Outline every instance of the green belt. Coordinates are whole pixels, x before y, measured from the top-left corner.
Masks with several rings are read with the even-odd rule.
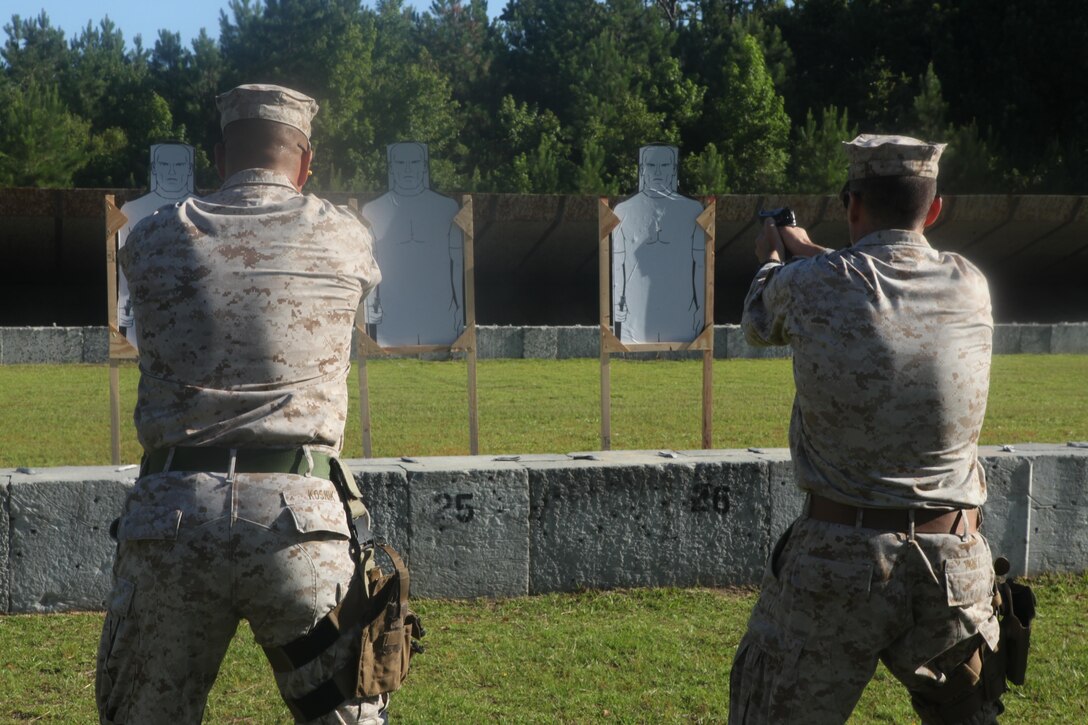
[[[177,447],[170,449],[157,449],[145,453],[141,464],[140,475],[145,476],[163,472],[172,449],[173,455],[169,467],[169,471],[229,473],[232,449],[223,447]],[[235,450],[234,473],[285,473],[305,475],[310,466],[303,448],[285,449],[268,449],[240,448]],[[311,450],[313,468],[308,475],[331,481],[330,468],[331,456]]]

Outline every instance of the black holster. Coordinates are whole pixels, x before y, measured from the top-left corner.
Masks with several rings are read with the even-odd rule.
[[[1021,686],[1025,681],[1030,643],[1031,623],[1036,614],[1036,598],[1030,587],[1010,579],[999,583],[995,597],[1000,621],[1000,637],[999,650],[1003,655],[1006,680]]]

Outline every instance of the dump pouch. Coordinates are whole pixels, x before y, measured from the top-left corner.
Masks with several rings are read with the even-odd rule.
[[[360,640],[361,645],[358,672],[357,696],[375,696],[396,691],[407,677],[411,658],[414,653],[423,649],[418,641],[425,633],[416,614],[408,608],[409,573],[398,553],[385,543],[378,542],[375,546],[385,552],[392,563],[393,571],[389,574],[383,574],[380,568],[375,567],[368,574],[371,590],[370,600],[366,606],[375,615],[363,628]]]
[[[998,585],[998,611],[1000,618],[1000,650],[1004,652],[1005,677],[1008,681],[1018,685],[1023,685],[1025,681],[1030,642],[1031,623],[1036,614],[1036,599],[1031,587],[1008,579]]]

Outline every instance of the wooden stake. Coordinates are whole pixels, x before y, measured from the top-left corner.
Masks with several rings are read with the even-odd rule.
[[[471,455],[479,455],[479,430],[476,369],[477,359],[474,275],[474,235],[473,204],[471,195],[463,195],[462,206],[454,220],[463,231],[464,277],[464,289],[466,324],[466,330],[471,332],[471,345],[466,348],[468,384],[469,441]]]
[[[610,357],[614,344],[620,344],[611,331],[611,276],[612,266],[610,240],[611,232],[621,223],[610,207],[606,197],[600,197],[598,208],[599,252],[599,313],[600,335],[600,394],[601,416],[601,450],[611,450],[611,402]]]
[[[117,318],[117,233],[127,222],[125,215],[115,206],[115,195],[104,195],[104,232],[106,248],[107,282],[107,306],[109,377],[111,460],[112,465],[121,465],[119,372],[119,358],[132,359],[136,357],[136,351],[120,333]]]
[[[357,369],[359,396],[359,409],[363,451],[364,458],[373,458],[371,432],[371,417],[369,397],[368,374],[367,366],[368,354],[367,347],[363,341],[365,333],[357,328],[358,341],[357,346]]]
[[[360,325],[360,309],[356,315],[355,327],[356,339],[357,378],[359,405],[360,428],[362,441],[363,458],[373,458],[371,434],[371,418],[367,363],[370,352],[375,349],[381,351],[376,342],[366,333],[365,314]],[[357,198],[349,198],[347,204],[357,215],[359,211],[359,202]],[[365,299],[361,304],[365,306]]]
[[[120,412],[119,375],[119,361],[111,359],[109,365],[110,411],[110,419],[111,429],[110,433],[111,447],[111,463],[116,466],[121,464]]]
[[[709,346],[703,349],[702,431],[702,448],[707,449],[712,448],[713,410],[714,304],[716,209],[716,198],[709,197],[703,212],[697,220],[705,233],[705,266],[704,329],[709,331],[708,340]]]

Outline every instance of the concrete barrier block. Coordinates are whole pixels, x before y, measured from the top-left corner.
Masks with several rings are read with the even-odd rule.
[[[431,597],[521,596],[528,593],[529,567],[529,495],[526,471],[518,465],[479,461],[460,467],[445,467],[439,462],[428,458],[427,465],[405,464],[408,486],[411,546],[412,590],[416,595]]]
[[[630,463],[577,461],[562,465],[528,465],[531,501],[531,555],[530,592],[569,591],[583,587],[602,588],[641,586],[725,585],[750,581],[761,570],[766,534],[762,513],[762,494],[766,486],[766,467],[707,458],[665,463],[640,463],[633,456]]]
[[[557,328],[556,357],[560,359],[579,358],[591,358],[598,357],[600,353],[600,332],[599,327],[589,326],[565,326]]]
[[[102,363],[108,361],[109,353],[109,342],[108,327],[87,327],[82,329],[82,363]]]
[[[1020,325],[1014,324],[1002,324],[995,325],[993,333],[993,354],[1018,354],[1020,351]]]
[[[36,328],[8,328],[4,334],[3,364],[64,363],[82,363],[83,347],[82,328],[54,327],[38,327]]]
[[[1052,331],[1050,352],[1056,354],[1088,354],[1088,323],[1062,323],[1053,326]]]
[[[376,537],[390,544],[407,559],[411,557],[410,522],[407,475],[402,467],[393,465],[374,464],[364,460],[349,460],[348,464],[353,472],[371,517],[372,530]]]
[[[793,354],[789,346],[759,347],[750,345],[745,338],[743,331],[739,326],[727,326],[725,331],[726,341],[726,353],[729,358],[761,359],[788,358]]]
[[[805,495],[796,485],[793,465],[787,449],[776,449],[766,453],[764,457],[768,458],[768,482],[769,532],[771,545],[801,513],[804,505]]]
[[[1047,572],[1079,572],[1088,569],[1088,457],[1081,455],[1049,455],[1032,458],[1031,505],[1028,550],[1028,572],[1032,574]]]
[[[523,356],[526,358],[555,359],[557,355],[557,331],[555,327],[533,327],[524,327],[524,339]]]
[[[1051,350],[1051,325],[1025,324],[1020,326],[1020,345],[1019,352],[1023,354],[1049,354]]]
[[[1027,569],[1028,519],[1028,505],[1032,482],[1032,466],[1030,460],[1013,453],[988,452],[979,458],[987,479],[987,503],[983,506],[984,518],[982,531],[988,540],[994,557],[1003,556],[1009,560],[1011,573],[1018,576],[1024,575]]]
[[[524,357],[524,341],[523,328],[519,327],[495,326],[479,326],[477,330],[477,356],[481,359],[515,359]]]
[[[115,544],[108,534],[110,524],[120,513],[133,479],[106,468],[51,468],[38,475],[14,474],[10,484],[10,612],[53,612],[87,609],[102,609],[111,587]]]
[[[10,611],[9,605],[10,599],[10,525],[9,512],[10,482],[11,474],[6,472],[0,472],[0,613],[6,613]]]
[[[715,359],[723,359],[727,358],[729,354],[728,350],[729,328],[736,326],[720,325],[716,325],[714,329],[714,353]]]

